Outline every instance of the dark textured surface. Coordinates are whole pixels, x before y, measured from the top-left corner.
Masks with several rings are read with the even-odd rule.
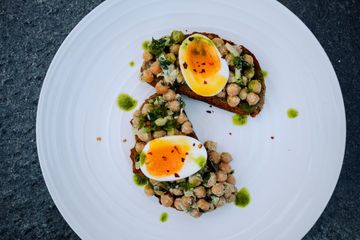
[[[72,0],[0,0],[0,112],[1,116],[0,169],[1,184],[0,215],[0,239],[79,239],[65,222],[54,205],[48,192],[42,177],[36,153],[35,128],[37,102],[43,80],[49,65],[60,44],[75,25],[92,9],[102,1]],[[325,0],[280,0],[284,4],[303,20],[316,36],[325,49],[336,70],[343,93],[347,114],[347,144],[343,168],[337,187],[324,213],[304,239],[335,239],[339,240],[360,239],[360,95],[359,71],[360,67],[360,2],[356,0]]]

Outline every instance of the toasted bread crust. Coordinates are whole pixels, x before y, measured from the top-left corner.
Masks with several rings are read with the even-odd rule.
[[[194,92],[185,84],[182,85],[176,89],[176,92],[197,100],[205,102],[209,104],[228,111],[241,115],[249,115],[255,118],[259,114],[263,107],[265,102],[265,97],[266,87],[264,77],[259,63],[255,55],[246,48],[242,46],[243,51],[247,54],[251,55],[253,57],[254,61],[255,76],[260,82],[262,86],[262,90],[259,94],[260,100],[254,107],[251,111],[246,110],[245,108],[240,105],[236,107],[232,107],[228,105],[227,100],[216,96],[210,97],[205,97],[198,95]],[[204,35],[211,39],[216,38],[221,38],[217,34],[202,32],[194,32],[186,36],[188,36],[197,33]],[[155,87],[156,83],[162,78],[155,78],[155,80],[149,83],[151,86]],[[234,44],[233,42],[222,38],[225,43]],[[143,68],[140,69],[143,71]]]

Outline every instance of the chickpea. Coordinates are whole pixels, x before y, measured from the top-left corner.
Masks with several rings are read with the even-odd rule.
[[[170,90],[163,94],[163,96],[164,100],[169,102],[175,100],[176,96],[176,94],[174,90],[170,89]]]
[[[220,161],[220,154],[218,152],[214,151],[210,151],[209,155],[209,159],[216,164],[218,164]]]
[[[253,65],[254,64],[254,60],[252,56],[247,54],[246,53],[243,57],[244,61],[245,61],[250,64]]]
[[[197,218],[201,216],[201,212],[200,214],[199,210],[195,209],[192,210],[188,213],[193,217]]]
[[[137,153],[141,153],[145,145],[145,143],[141,142],[137,142],[135,146],[135,149]]]
[[[230,153],[226,152],[222,152],[224,153],[221,153],[220,158],[221,161],[227,163],[231,162],[232,160],[232,155],[231,157]]]
[[[158,60],[156,61],[155,62],[151,64],[150,68],[149,68],[151,72],[155,75],[159,74],[162,70],[161,69],[160,63]]]
[[[219,169],[227,173],[230,173],[232,170],[231,166],[227,163],[221,162],[219,165]]]
[[[217,181],[220,182],[225,182],[227,179],[227,174],[223,171],[219,170],[221,171],[216,172]]]
[[[182,204],[185,209],[187,209],[193,204],[194,200],[192,197],[188,196],[184,196],[180,199],[182,200]]]
[[[174,100],[168,103],[168,107],[171,111],[175,112],[179,112],[180,110],[180,102],[176,100]]]
[[[260,98],[257,94],[251,92],[251,93],[248,94],[246,99],[249,105],[251,106],[255,105],[259,102]]]
[[[169,194],[163,194],[162,196],[161,194],[160,200],[161,204],[165,206],[165,207],[169,207],[172,206],[173,202],[174,201],[172,196]]]
[[[156,131],[153,133],[153,137],[154,139],[159,138],[166,136],[166,131],[162,130],[158,130],[160,131]]]
[[[170,52],[176,55],[178,55],[179,49],[180,49],[180,45],[179,44],[175,44],[171,46],[170,47]]]
[[[137,129],[140,127],[140,118],[138,117],[134,117],[131,121],[132,126]]]
[[[150,70],[148,69],[143,71],[141,76],[142,80],[143,80],[148,83],[152,82],[154,80],[154,76]]]
[[[211,189],[213,194],[219,197],[223,195],[224,193],[224,185],[221,183],[216,183]]]
[[[232,174],[228,174],[227,177],[226,183],[227,182],[234,185],[236,184],[236,180],[234,176]]]
[[[184,122],[188,121],[188,119],[185,113],[181,112],[177,119],[177,121],[179,124],[183,124]]]
[[[234,73],[233,74],[230,70],[229,76],[228,83],[232,83],[236,82],[235,76]]]
[[[227,102],[230,107],[236,107],[240,102],[240,98],[237,96],[228,96],[227,98]]]
[[[210,188],[211,187],[212,187],[216,184],[217,178],[215,173],[213,172],[210,173],[210,177],[209,179],[205,185],[205,186]]]
[[[166,93],[169,89],[169,86],[167,86],[161,81],[159,81],[156,85],[155,87],[156,91],[158,94],[162,94]]]
[[[213,38],[212,40],[214,44],[218,47],[222,45],[224,45],[224,43],[223,39],[219,38]]]
[[[235,49],[237,50],[239,54],[241,54],[243,50],[242,51],[242,46],[236,45],[234,45]]]
[[[141,112],[143,115],[147,115],[153,108],[153,105],[149,103],[145,103],[147,104],[144,104],[141,110]]]
[[[153,56],[150,52],[146,51],[143,53],[143,58],[145,62],[146,62],[150,61],[153,57]]]
[[[217,202],[216,207],[218,207],[218,208],[223,206],[224,205],[226,201],[224,197],[220,197],[218,203]]]
[[[177,188],[173,188],[171,189],[170,190],[170,191],[173,195],[178,196],[182,196],[183,194],[183,190]]]
[[[144,188],[144,191],[147,196],[153,196],[154,195],[154,191],[152,187],[150,185],[146,185]]]
[[[189,182],[192,186],[196,187],[200,185],[201,185],[203,179],[202,178],[200,174],[197,174],[190,176],[188,182],[189,180]]]
[[[229,66],[233,66],[234,64],[233,65],[234,56],[231,54],[227,54],[225,58]]]
[[[248,85],[248,89],[252,92],[259,94],[261,91],[262,87],[261,83],[257,80],[251,80]]]
[[[223,89],[221,92],[216,95],[217,97],[221,98],[225,98],[226,96],[226,91]]]
[[[248,92],[247,88],[243,88],[243,90],[242,88],[239,94],[239,96],[241,100],[245,100],[247,97]]]
[[[210,151],[216,151],[217,145],[217,143],[213,141],[208,141],[210,140],[206,141],[205,141],[204,145],[207,150]]]
[[[137,134],[137,136],[141,141],[146,142],[150,141],[152,138],[151,134],[150,133],[146,133],[142,131],[139,131]]]
[[[200,209],[204,211],[208,211],[210,207],[210,203],[203,199],[201,199],[197,201],[197,205]]]
[[[240,86],[235,83],[232,83],[228,85],[227,84],[226,91],[229,96],[237,96],[240,92],[241,89]]]
[[[141,111],[140,110],[136,110],[135,112],[134,110],[133,117],[140,117],[141,115]]]
[[[194,131],[193,130],[191,123],[188,121],[187,121],[183,123],[181,127],[181,132],[185,134],[190,134]]]
[[[211,197],[210,196],[212,195],[212,191],[210,187],[209,190],[208,188],[206,192],[207,196]]]
[[[226,55],[228,52],[227,48],[223,45],[222,45],[218,47],[217,47],[219,51],[222,56],[222,57]]]
[[[234,202],[236,198],[235,194],[231,194],[227,196],[225,196],[225,198],[226,202],[231,203],[229,202]]]
[[[194,193],[197,198],[204,198],[206,195],[206,190],[203,186],[199,186],[194,189]]]
[[[177,210],[182,211],[186,210],[186,207],[185,209],[182,203],[182,199],[180,198],[176,198],[174,202],[174,206]]]
[[[228,194],[226,195],[233,193],[235,193],[237,190],[235,186],[236,185],[231,184],[226,182],[227,183],[224,183],[225,188],[224,193],[224,194]]]

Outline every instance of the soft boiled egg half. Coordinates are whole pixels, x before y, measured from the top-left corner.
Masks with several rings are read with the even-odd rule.
[[[190,176],[198,171],[206,165],[207,157],[207,153],[205,147],[197,140],[193,138],[185,136],[168,136],[166,137],[158,138],[151,141],[146,144],[140,156],[140,168],[144,175],[151,179],[159,181],[176,181]]]
[[[222,91],[226,84],[229,77],[229,68],[226,60],[222,58],[220,53],[214,43],[207,37],[201,34],[193,34],[183,41],[179,50],[179,62],[182,74],[187,84],[193,92],[194,91],[197,95],[208,97],[216,95]]]

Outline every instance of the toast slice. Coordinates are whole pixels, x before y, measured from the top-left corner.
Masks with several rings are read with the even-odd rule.
[[[218,35],[211,33],[202,33],[194,32],[183,37],[181,41],[171,40],[173,33],[170,37],[166,36],[158,40],[151,40],[157,43],[164,39],[170,38],[168,45],[163,48],[163,55],[171,57],[174,52],[176,59],[174,63],[174,69],[177,70],[179,75],[175,81],[167,81],[168,78],[164,76],[164,70],[161,68],[159,73],[159,59],[154,52],[154,46],[150,45],[146,49],[144,53],[144,62],[141,68],[141,78],[155,88],[159,84],[167,86],[173,89],[178,93],[223,109],[241,115],[250,115],[254,117],[258,115],[264,106],[266,87],[262,70],[258,61],[254,54],[249,50],[243,46],[237,45],[230,41],[225,39],[221,39]],[[184,80],[179,67],[177,51],[178,47],[185,38],[195,33],[204,35],[216,43],[219,50],[223,58],[227,59],[229,65],[230,75],[227,85],[220,94],[210,97],[201,96],[192,91],[188,86]],[[241,74],[240,78],[234,80],[236,68],[232,62],[234,58],[231,53],[227,48],[228,44],[237,49],[240,54],[240,58],[244,67],[240,70]],[[230,84],[237,84],[241,90],[239,95],[237,96],[240,100],[236,106],[232,103],[226,90]]]
[[[147,184],[144,188],[145,195],[158,197],[159,203],[167,207],[171,207],[189,214],[194,217],[199,217],[204,213],[213,210],[222,206],[227,202],[231,202],[235,201],[236,190],[234,177],[229,163],[232,159],[229,153],[221,153],[216,152],[216,143],[209,141],[205,142],[204,145],[208,153],[207,165],[191,176],[180,180],[168,182],[160,182],[147,178],[142,172],[140,168],[140,156],[145,144],[155,138],[172,135],[184,135],[198,139],[184,110],[185,106],[179,94],[176,94],[172,89],[164,88],[162,94],[153,94],[141,105],[140,109],[134,112],[134,116],[130,122],[134,128],[136,144],[130,151],[130,158],[132,162],[133,173],[145,180]],[[166,123],[162,122],[162,119],[167,119]],[[201,148],[203,146],[196,146]]]

